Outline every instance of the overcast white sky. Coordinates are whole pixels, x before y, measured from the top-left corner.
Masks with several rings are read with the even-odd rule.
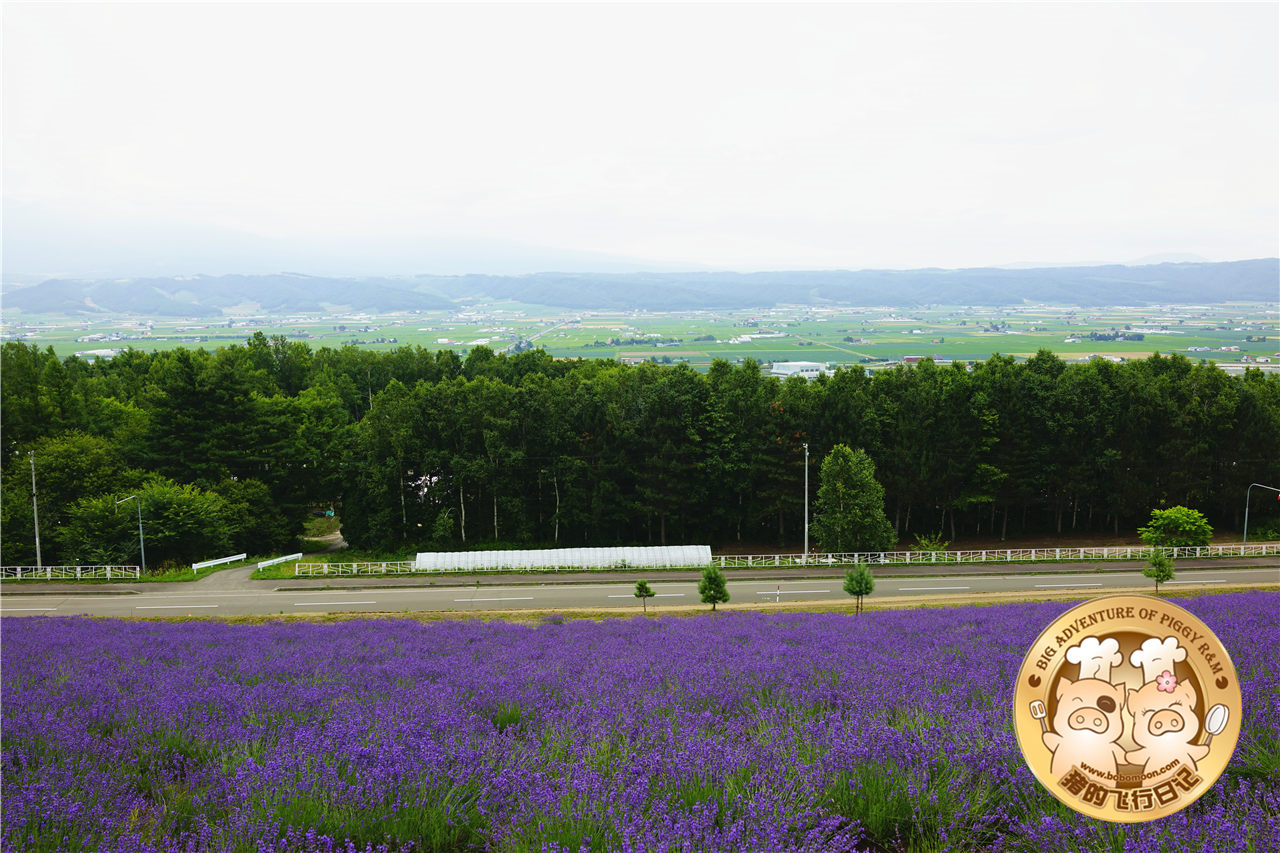
[[[505,241],[689,267],[741,269],[975,266],[1020,262],[1128,261],[1163,252],[1226,260],[1280,255],[1279,4],[593,4],[5,4],[3,13],[5,245],[42,228],[56,245],[60,221],[215,228],[293,245],[401,241]]]

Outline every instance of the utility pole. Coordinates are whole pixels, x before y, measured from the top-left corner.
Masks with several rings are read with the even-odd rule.
[[[35,542],[37,561],[37,568],[42,568],[42,561],[38,520],[38,513],[35,470],[34,461],[34,451],[29,451],[29,459],[31,468],[32,484],[33,517],[35,536]]]
[[[803,562],[807,564],[809,549],[809,455],[808,451],[809,447],[808,443],[803,443],[804,455],[804,553]]]

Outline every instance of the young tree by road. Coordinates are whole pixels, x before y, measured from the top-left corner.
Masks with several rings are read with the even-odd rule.
[[[823,461],[820,474],[821,480],[813,524],[816,539],[822,549],[828,552],[878,551],[890,549],[897,539],[884,511],[884,489],[876,479],[874,463],[862,449],[854,450],[843,444],[837,444]]]
[[[1149,553],[1147,568],[1143,569],[1143,575],[1154,580],[1156,587],[1156,594],[1159,595],[1159,584],[1173,580],[1175,573],[1173,559],[1158,549],[1154,549]]]
[[[636,582],[634,596],[641,599],[644,610],[647,614],[647,598],[654,597],[655,595],[648,583],[644,579]]]
[[[712,610],[715,611],[716,604],[730,601],[730,596],[727,590],[727,583],[724,573],[715,566],[709,566],[703,572],[698,588],[703,603],[711,604]]]
[[[871,594],[874,588],[874,579],[871,572],[866,564],[860,563],[854,568],[849,569],[846,573],[843,588],[846,593],[856,598],[856,612],[862,612],[862,598]]]

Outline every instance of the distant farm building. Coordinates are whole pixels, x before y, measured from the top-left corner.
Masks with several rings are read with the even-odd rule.
[[[790,362],[775,362],[771,367],[770,375],[782,378],[788,378],[792,376],[801,376],[807,379],[812,380],[827,373],[826,365],[812,362],[788,361]]]

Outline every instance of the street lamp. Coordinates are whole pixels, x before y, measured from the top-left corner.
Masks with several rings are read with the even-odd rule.
[[[138,527],[140,545],[141,565],[142,574],[146,575],[145,546],[143,532],[141,512],[141,501],[136,494],[114,502],[118,511],[119,504],[126,502],[131,499],[137,499]]]
[[[808,443],[803,443],[804,455],[804,552],[803,563],[807,564],[807,560],[809,551],[809,464]]]
[[[1246,508],[1244,524],[1244,531],[1242,544],[1247,544],[1247,537],[1249,510],[1249,503],[1251,495],[1251,488],[1258,487],[1270,490],[1278,493],[1278,497],[1280,497],[1280,489],[1262,484],[1253,483],[1248,488],[1246,492]]]

